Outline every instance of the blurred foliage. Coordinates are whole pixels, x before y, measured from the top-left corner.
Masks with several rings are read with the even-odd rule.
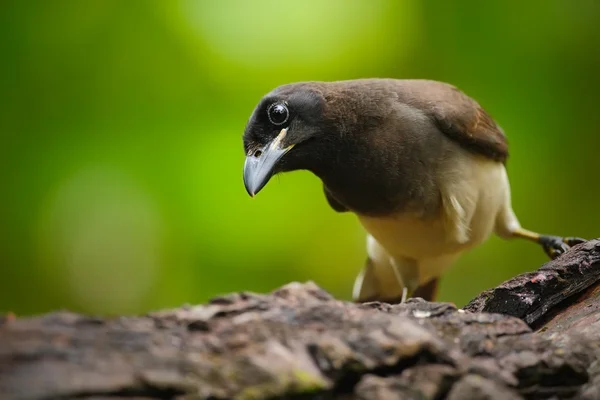
[[[253,200],[245,193],[241,177],[244,156],[240,139],[247,119],[261,96],[279,84],[302,80],[333,80],[375,76],[428,78],[451,82],[479,100],[506,130],[512,147],[509,165],[514,207],[525,227],[545,232],[588,237],[600,236],[600,214],[597,209],[600,130],[600,2],[594,0],[571,2],[554,0],[525,2],[348,0],[290,2],[226,0],[138,1],[4,1],[0,6],[0,311],[35,313],[61,308],[97,313],[128,313],[205,301],[212,296],[229,291],[268,291],[289,281],[313,280],[339,297],[349,299],[352,283],[365,258],[364,233],[353,216],[336,214],[326,205],[319,180],[304,171],[278,177]],[[495,238],[461,258],[442,280],[441,299],[462,305],[479,291],[547,261],[539,247],[521,241],[507,242]]]

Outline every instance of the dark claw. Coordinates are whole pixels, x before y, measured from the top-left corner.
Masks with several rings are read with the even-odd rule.
[[[555,259],[569,250],[571,246],[581,243],[585,242],[585,239],[574,237],[564,237],[545,235],[540,236],[540,243],[543,247],[545,252],[551,259]]]
[[[585,242],[586,240],[582,238],[574,237],[565,237],[564,239],[563,237],[563,242],[567,244],[567,245],[571,247],[578,244]]]

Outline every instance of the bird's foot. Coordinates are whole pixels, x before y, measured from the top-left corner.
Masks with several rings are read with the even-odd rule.
[[[573,246],[577,244],[585,242],[585,239],[580,238],[576,237],[564,237],[548,235],[540,235],[539,242],[542,246],[545,252],[551,259],[555,259],[567,251]]]

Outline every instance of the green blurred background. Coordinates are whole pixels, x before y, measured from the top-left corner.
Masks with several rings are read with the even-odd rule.
[[[28,314],[63,308],[100,314],[131,313],[200,302],[220,293],[244,290],[266,292],[288,282],[312,280],[340,298],[349,299],[352,283],[365,258],[364,233],[353,216],[333,213],[322,195],[320,181],[306,172],[290,173],[272,181],[254,200],[247,196],[242,181],[243,152],[241,137],[247,119],[261,96],[279,84],[302,80],[333,80],[366,77],[429,78],[451,82],[479,100],[507,131],[512,149],[509,165],[514,207],[525,227],[543,232],[590,237],[600,236],[599,194],[600,72],[600,1],[446,1],[340,0],[289,2],[259,0],[183,1],[16,1],[4,0],[0,7],[0,310]],[[461,258],[442,280],[441,299],[463,305],[478,292],[547,261],[541,249],[523,241],[507,242],[495,238]]]

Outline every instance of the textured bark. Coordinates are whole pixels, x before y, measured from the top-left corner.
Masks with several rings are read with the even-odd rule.
[[[100,318],[61,312],[28,318],[0,317],[0,399],[258,399],[262,398],[459,399],[600,398],[600,240],[593,240],[574,247],[571,251],[534,272],[520,275],[480,295],[461,310],[448,303],[430,303],[417,298],[400,305],[377,303],[355,304],[336,300],[313,283],[291,283],[267,295],[239,293],[213,299],[209,304],[156,312],[141,316]]]

